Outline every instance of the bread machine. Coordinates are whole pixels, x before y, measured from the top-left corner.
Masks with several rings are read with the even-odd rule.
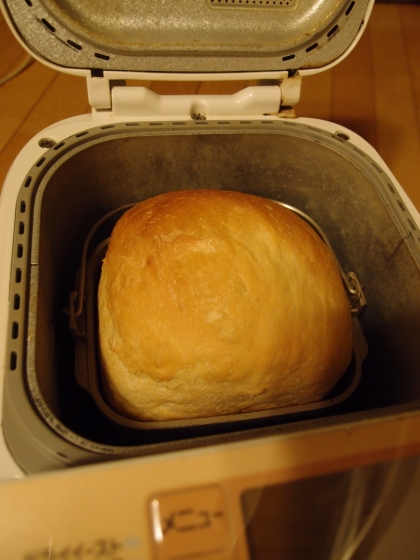
[[[19,41],[43,64],[86,78],[92,113],[62,121],[36,135],[19,154],[9,172],[1,194],[0,219],[0,314],[1,396],[0,489],[4,498],[0,526],[7,522],[7,538],[1,537],[5,558],[212,558],[396,558],[394,552],[417,559],[420,548],[414,526],[420,512],[413,497],[420,495],[420,481],[416,454],[420,452],[420,356],[418,341],[420,309],[420,216],[375,149],[354,133],[332,123],[294,115],[303,77],[337,65],[353,48],[368,21],[372,0],[263,0],[196,0],[106,3],[59,0],[1,0],[2,11]],[[69,296],[80,284],[86,240],[97,223],[120,208],[162,192],[185,188],[219,188],[256,194],[291,205],[315,221],[327,237],[345,273],[355,272],[368,305],[360,313],[359,353],[365,357],[355,391],[320,410],[293,411],[288,415],[272,416],[159,430],[139,430],[113,422],[96,404],[85,369],[94,348],[86,347],[84,310],[71,337]],[[146,80],[256,80],[256,84],[233,95],[157,95],[135,82]],[[107,234],[93,232],[95,247]],[[404,527],[404,543],[397,538]]]

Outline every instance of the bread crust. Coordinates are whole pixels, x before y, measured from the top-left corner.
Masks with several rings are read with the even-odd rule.
[[[125,416],[145,421],[157,421],[221,415],[312,403],[323,399],[348,367],[352,353],[352,325],[350,307],[337,266],[329,250],[310,226],[292,212],[270,200],[237,192],[210,190],[186,190],[167,193],[145,200],[125,213],[114,228],[102,269],[98,293],[100,354],[107,399],[112,407]]]

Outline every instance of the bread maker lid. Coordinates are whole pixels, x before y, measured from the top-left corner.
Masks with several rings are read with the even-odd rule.
[[[10,26],[27,49],[37,58],[64,71],[80,74],[94,69],[135,72],[194,73],[258,72],[304,70],[318,71],[343,56],[355,42],[372,7],[374,0],[173,0],[48,0],[0,0]]]

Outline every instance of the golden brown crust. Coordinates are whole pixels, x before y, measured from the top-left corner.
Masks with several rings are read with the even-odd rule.
[[[146,200],[128,211],[115,226],[103,266],[99,289],[100,343],[104,374],[112,406],[125,415],[143,420],[161,420],[199,417],[267,409],[321,400],[334,385],[349,364],[352,350],[352,328],[349,304],[334,260],[326,246],[305,222],[273,201],[241,193],[211,190],[191,190],[168,193]]]

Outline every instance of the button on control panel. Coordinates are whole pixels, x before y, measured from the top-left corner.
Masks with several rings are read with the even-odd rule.
[[[228,506],[225,495],[221,487],[216,485],[207,487],[158,495],[150,501],[150,511],[156,560],[192,560],[196,559],[213,560],[234,560],[233,543],[228,514]]]

